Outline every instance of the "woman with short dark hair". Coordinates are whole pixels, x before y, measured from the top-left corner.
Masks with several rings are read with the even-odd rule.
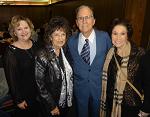
[[[136,77],[140,61],[145,52],[142,48],[136,46],[131,39],[133,31],[133,29],[131,24],[128,20],[122,19],[118,19],[118,18],[113,20],[110,31],[112,40],[113,46],[109,51],[105,60],[104,66],[103,68],[102,85],[101,106],[100,117],[138,117],[139,111],[140,113],[140,108],[142,104],[143,94],[142,89],[143,91],[141,79],[139,79]]]
[[[68,23],[66,19],[62,17],[53,17],[48,24],[45,29],[45,37],[44,35],[45,44],[44,48],[40,49],[37,53],[36,60],[36,64],[35,68],[36,72],[35,71],[36,76],[36,80],[39,90],[40,91],[41,101],[45,107],[45,108],[47,115],[52,116],[66,117],[68,107],[72,106],[72,93],[73,84],[72,69],[69,63],[65,51],[62,49],[65,44],[69,35],[69,27]]]

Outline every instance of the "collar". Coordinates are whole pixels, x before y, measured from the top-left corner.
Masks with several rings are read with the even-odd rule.
[[[89,37],[88,38],[90,43],[94,43],[93,42],[95,38],[95,34],[96,36],[94,29],[93,29]],[[85,39],[88,39],[86,38],[85,38],[83,34],[81,32],[79,35],[79,38],[82,44],[83,43],[84,44],[85,43]]]

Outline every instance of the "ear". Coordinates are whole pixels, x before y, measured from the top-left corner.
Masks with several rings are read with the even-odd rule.
[[[14,32],[13,32],[16,37],[18,35]]]
[[[78,22],[76,18],[76,24],[78,28]]]
[[[50,41],[52,41],[52,37],[50,36],[48,36]]]
[[[52,43],[52,38],[53,37],[49,36],[48,42]]]
[[[94,17],[93,22],[93,27],[95,24],[96,19]]]

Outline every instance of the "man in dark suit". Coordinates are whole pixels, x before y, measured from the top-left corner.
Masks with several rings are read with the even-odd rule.
[[[105,58],[106,55],[108,51],[111,46],[111,41],[107,33],[103,31],[99,31],[93,28],[94,24],[95,24],[95,20],[92,8],[91,7],[86,5],[81,5],[83,6],[78,7],[76,11],[76,23],[80,31],[81,32],[77,33],[70,37],[68,41],[68,46],[71,54],[72,60],[72,65],[74,72],[74,92],[76,105],[77,109],[77,113],[78,117],[90,117],[88,116],[95,117],[99,117],[100,98],[101,92],[101,77],[103,65]],[[84,47],[85,46],[88,39],[88,46]],[[90,50],[84,50],[82,53],[83,49],[84,48],[84,49],[86,48]],[[87,53],[89,57],[87,59]],[[85,58],[86,59],[88,60],[86,62]]]

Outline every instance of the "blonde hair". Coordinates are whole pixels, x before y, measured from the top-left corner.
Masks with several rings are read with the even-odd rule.
[[[14,40],[15,41],[19,40],[18,39],[16,35],[14,33],[14,29],[19,26],[19,22],[23,20],[23,21],[27,22],[27,23],[29,26],[31,30],[31,39],[35,31],[34,30],[34,26],[32,22],[29,18],[18,15],[15,16],[13,16],[9,25],[9,26],[8,30],[10,34]]]

